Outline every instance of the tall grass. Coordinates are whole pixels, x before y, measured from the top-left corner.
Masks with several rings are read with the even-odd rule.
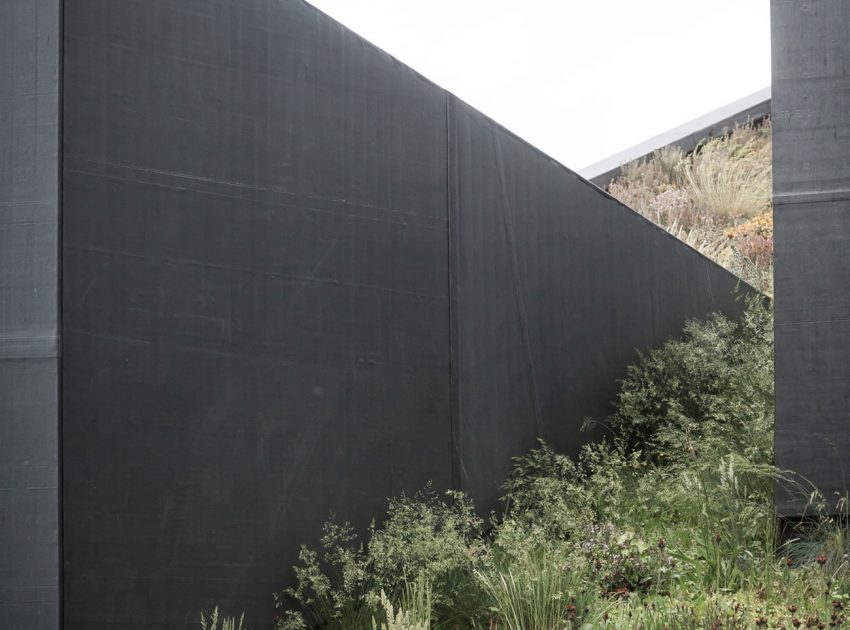
[[[210,614],[209,620],[201,612],[200,623],[202,630],[219,630],[219,622],[221,622],[220,630],[244,630],[243,625],[245,616],[243,612],[237,621],[235,617],[219,617],[219,610],[217,605]]]
[[[380,607],[385,617],[385,621],[379,621],[372,619],[372,630],[431,630],[431,589],[426,580],[421,578],[406,585],[402,597],[402,602],[398,609],[395,609],[392,602],[382,589],[379,598]]]
[[[705,207],[712,215],[726,219],[750,218],[769,209],[772,191],[772,143],[765,139],[763,131],[748,127],[739,127],[727,138],[715,138],[702,145],[686,163],[684,170],[687,185],[697,203]]]
[[[626,204],[765,293],[772,294],[773,270],[773,240],[771,216],[772,168],[771,125],[769,121],[761,125],[737,127],[724,136],[708,140],[687,156],[676,147],[664,147],[648,159],[624,165],[621,176],[609,184],[609,192]]]
[[[424,576],[420,575],[415,579],[406,583],[403,587],[400,600],[400,604],[403,610],[407,612],[413,622],[419,624],[426,630],[430,629],[433,613],[433,600],[432,596],[433,592],[432,586]]]
[[[556,628],[580,627],[601,616],[599,612],[590,613],[595,596],[589,582],[581,572],[569,567],[560,554],[550,549],[539,548],[525,555],[508,566],[494,571],[477,573],[491,602],[492,619],[504,630],[550,630]]]

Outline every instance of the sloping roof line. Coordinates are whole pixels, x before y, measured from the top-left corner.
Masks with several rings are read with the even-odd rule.
[[[724,130],[751,121],[762,119],[770,115],[771,101],[771,88],[767,87],[684,124],[676,127],[623,151],[604,159],[581,170],[580,174],[601,188],[607,188],[611,181],[619,175],[624,164],[649,156],[655,151],[665,146],[674,145],[689,153],[703,140],[723,134]]]

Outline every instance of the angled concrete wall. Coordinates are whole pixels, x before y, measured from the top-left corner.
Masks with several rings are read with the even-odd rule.
[[[510,471],[512,457],[533,446],[540,436],[558,450],[575,456],[588,435],[579,433],[584,417],[606,418],[626,367],[636,359],[636,351],[656,346],[679,332],[685,319],[717,310],[733,313],[740,307],[732,293],[737,279],[694,250],[452,96],[449,109],[449,159],[452,188],[450,222],[454,238],[453,290],[458,303],[458,333],[455,371],[459,381],[459,450],[462,484],[489,507],[499,497],[498,487]]]
[[[773,57],[773,148],[774,162],[776,370],[776,462],[780,467],[794,470],[809,479],[834,502],[836,493],[845,494],[850,486],[850,345],[850,122],[850,3],[843,0],[772,0]],[[794,513],[800,506],[794,497],[784,496],[778,509]]]
[[[270,627],[272,593],[289,581],[300,543],[313,543],[331,510],[362,527],[385,507],[385,497],[433,483],[470,490],[483,510],[493,507],[511,461],[544,437],[560,450],[575,454],[585,438],[578,430],[585,416],[603,417],[635,351],[660,344],[690,317],[738,310],[734,277],[413,71],[299,0],[77,0],[64,6],[62,121],[62,191],[62,415],[64,628],[75,630],[194,628],[202,608],[246,609],[256,629]],[[39,255],[31,241],[15,238],[21,257]],[[4,525],[4,538],[15,542],[21,531]],[[6,161],[4,176],[20,159]]]
[[[60,0],[6,0],[0,4],[0,627],[51,630],[59,627],[59,489],[58,319],[59,141]]]
[[[445,94],[307,5],[289,1],[180,2],[81,0],[65,7],[65,205],[70,208],[64,224],[65,616],[67,629],[195,627],[201,608],[246,606],[254,628],[267,628],[273,615],[271,593],[289,581],[300,543],[316,541],[320,525],[332,511],[363,526],[384,509],[386,497],[433,480],[437,487],[452,486]]]

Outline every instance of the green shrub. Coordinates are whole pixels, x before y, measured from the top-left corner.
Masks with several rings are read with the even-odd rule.
[[[580,523],[589,518],[589,502],[591,498],[581,482],[582,475],[576,463],[569,457],[555,452],[542,440],[540,446],[525,455],[514,458],[514,467],[509,477],[502,487],[505,493],[502,499],[505,509],[504,520],[518,526],[527,531],[537,530],[544,539],[566,539],[578,528]]]
[[[522,456],[514,458],[514,467],[508,479],[503,485],[504,522],[523,528],[527,532],[537,531],[545,540],[568,540],[578,531],[584,531],[589,523],[619,520],[619,496],[631,492],[634,480],[645,466],[636,453],[627,453],[605,441],[583,446],[577,461],[565,455],[556,453],[542,440],[539,447]]]
[[[578,547],[591,570],[591,575],[603,593],[608,594],[657,591],[662,590],[668,585],[675,564],[667,552],[665,539],[661,538],[651,542],[640,532],[608,522],[593,523],[583,534]]]
[[[277,622],[278,630],[296,630],[300,628],[321,626],[331,629],[347,630],[358,628],[370,629],[375,606],[366,596],[374,586],[367,555],[349,522],[338,524],[333,518],[324,524],[321,542],[322,554],[303,545],[299,554],[300,565],[295,567],[296,586],[284,589],[282,593],[275,594],[275,606],[283,610],[284,616]],[[288,609],[288,597],[299,605],[300,610]]]
[[[717,454],[738,453],[753,462],[773,463],[773,322],[770,306],[750,298],[748,308],[739,320],[731,320],[716,314],[706,320],[692,320],[686,324],[682,338],[672,340],[640,357],[639,362],[629,368],[617,399],[617,410],[609,420],[620,444],[627,450],[641,452],[646,459],[661,464],[691,461],[708,450]]]
[[[437,625],[466,623],[480,613],[484,595],[474,574],[486,556],[486,546],[481,536],[483,523],[475,514],[473,504],[463,493],[450,491],[442,499],[429,486],[412,497],[403,496],[390,500],[386,518],[380,528],[373,523],[369,529],[367,544],[359,543],[349,523],[341,525],[332,520],[326,523],[321,543],[322,554],[303,546],[300,555],[301,565],[295,568],[297,585],[276,596],[278,608],[286,609],[286,596],[295,601],[307,617],[301,617],[299,611],[287,610],[280,630],[298,628],[298,623],[337,628],[371,628],[373,616],[382,608],[381,591],[395,599],[404,596],[406,585],[423,579],[428,585],[430,606]]]
[[[466,622],[479,612],[482,596],[474,571],[481,566],[486,554],[486,546],[481,536],[483,524],[476,514],[472,503],[464,493],[451,491],[445,495],[448,501],[443,500],[429,487],[412,497],[403,496],[390,501],[386,519],[381,528],[371,527],[368,556],[376,584],[390,592],[397,592],[400,586],[408,581],[425,578],[433,589],[433,605],[435,618],[439,624]]]
[[[844,502],[837,518],[815,491],[811,495],[815,507],[796,539],[780,544],[772,496],[777,483],[802,490],[805,484],[773,466],[773,411],[772,320],[769,305],[754,299],[738,321],[718,316],[688,323],[681,337],[645,354],[626,374],[613,416],[603,421],[610,432],[605,440],[584,446],[576,459],[558,453],[544,443],[516,460],[504,487],[504,511],[486,533],[467,496],[453,492],[440,496],[431,489],[390,500],[384,523],[371,525],[362,543],[348,524],[326,523],[320,550],[302,549],[296,587],[285,591],[300,607],[286,612],[278,630],[314,627],[360,630],[419,630],[430,628],[513,630],[561,630],[567,628],[658,628],[752,627],[757,623],[775,627],[824,623],[843,628],[844,606],[850,606],[850,547]]]

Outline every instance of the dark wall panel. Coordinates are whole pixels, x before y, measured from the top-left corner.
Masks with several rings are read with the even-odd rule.
[[[464,486],[485,509],[492,507],[511,460],[542,436],[564,451],[577,452],[582,418],[605,416],[625,367],[641,349],[679,332],[684,319],[717,310],[737,312],[732,276],[401,64],[298,0],[77,0],[66,7],[64,52],[63,397],[65,623],[69,630],[194,628],[199,610],[217,603],[229,610],[246,608],[255,629],[269,627],[272,591],[289,582],[299,544],[316,542],[321,521],[333,510],[362,528],[385,507],[385,497],[432,482],[439,488]]]
[[[414,73],[303,3],[261,0],[185,1],[77,0],[66,7],[64,270],[65,616],[67,630],[196,627],[199,610],[216,603],[230,609],[246,607],[254,628],[267,628],[273,614],[271,593],[289,581],[300,543],[314,543],[331,510],[362,528],[385,507],[385,497],[433,482],[441,488],[451,486],[451,430],[449,412],[449,331],[445,95]]]
[[[498,486],[510,470],[510,458],[531,448],[539,435],[560,451],[575,455],[588,437],[579,431],[586,416],[601,420],[608,416],[626,366],[636,360],[636,351],[659,345],[670,336],[680,334],[684,320],[716,311],[736,313],[743,304],[735,295],[737,279],[695,251],[458,100],[453,100],[450,113],[457,213],[456,241],[459,315],[460,447],[463,458],[462,481],[488,504],[498,496]]]
[[[57,324],[58,237],[58,182],[60,5],[58,0],[5,0],[0,3],[0,627],[53,630],[59,627],[58,361]]]
[[[774,189],[781,202],[791,193],[824,193],[847,189],[850,178],[847,137],[850,129],[850,89],[848,35],[850,28],[850,4],[842,0],[811,0],[803,3],[795,0],[772,0],[773,118],[776,124],[773,130],[774,154]]]
[[[850,348],[850,126],[850,4],[842,0],[816,0],[804,3],[782,0],[772,0],[773,55],[773,108],[776,328],[776,465],[798,472],[814,483],[833,502],[835,492],[845,494],[850,486],[850,367],[847,358]],[[803,497],[783,495],[780,500],[779,511],[796,512]]]

